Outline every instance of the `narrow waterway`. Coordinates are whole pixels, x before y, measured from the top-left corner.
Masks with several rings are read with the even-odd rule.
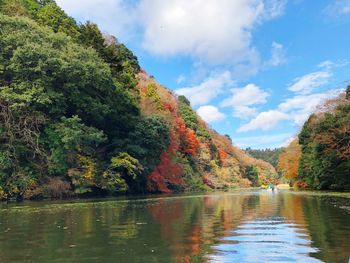
[[[241,262],[341,262],[348,263],[350,254],[350,199],[317,194],[287,191],[246,190],[223,193],[216,193],[193,195],[152,196],[139,198],[106,200],[107,199],[63,202],[25,202],[21,204],[0,204],[0,262]]]

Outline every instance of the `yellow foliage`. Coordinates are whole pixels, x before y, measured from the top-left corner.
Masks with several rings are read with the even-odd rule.
[[[2,199],[6,199],[7,198],[7,194],[5,193],[1,187],[0,188],[0,201]]]
[[[292,179],[297,178],[298,175],[299,163],[301,152],[301,148],[299,144],[297,139],[294,139],[284,151],[280,154],[278,162],[278,168],[283,174],[286,179]]]
[[[95,161],[91,158],[86,156],[78,155],[78,161],[80,166],[83,170],[82,177],[83,175],[84,179],[91,180],[94,178],[96,167]]]

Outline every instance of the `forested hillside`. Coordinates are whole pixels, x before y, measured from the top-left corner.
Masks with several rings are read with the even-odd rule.
[[[316,189],[350,190],[350,86],[348,86],[346,91],[335,99],[327,101],[320,110],[310,116],[304,125],[298,136],[298,140],[293,141],[280,156],[279,161],[279,168],[292,183],[296,183],[300,186]]]
[[[277,167],[278,160],[279,156],[284,149],[285,148],[281,148],[269,149],[270,148],[262,149],[256,149],[246,148],[245,151],[247,153],[253,157],[259,159],[263,160],[269,163],[275,167]]]
[[[232,145],[230,139],[208,128],[192,109],[188,100],[184,96],[177,97],[141,70],[136,57],[113,36],[103,34],[94,23],[79,24],[72,18],[68,16],[51,0],[0,0],[0,7],[0,199],[18,198],[62,197],[88,193],[97,194],[140,193],[166,193],[174,191],[193,191],[232,187],[246,187],[259,182],[274,180],[276,172],[271,165],[250,157]]]

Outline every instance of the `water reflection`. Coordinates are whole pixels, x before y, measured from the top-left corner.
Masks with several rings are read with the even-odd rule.
[[[132,200],[118,200],[76,203],[51,203],[39,202],[5,206],[0,207],[0,262],[348,262],[350,247],[350,200],[346,199],[307,195],[289,192],[272,193],[263,190],[201,195],[188,195]]]

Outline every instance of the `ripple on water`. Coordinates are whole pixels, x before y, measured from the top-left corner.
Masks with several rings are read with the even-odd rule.
[[[240,225],[227,236],[221,239],[218,244],[213,247],[215,253],[208,257],[209,261],[214,262],[298,262],[306,263],[311,262],[322,262],[314,258],[310,257],[310,253],[314,253],[319,250],[313,247],[307,233],[300,231],[300,225],[293,223],[284,221],[280,216],[275,218],[263,218],[252,221],[247,221]]]

